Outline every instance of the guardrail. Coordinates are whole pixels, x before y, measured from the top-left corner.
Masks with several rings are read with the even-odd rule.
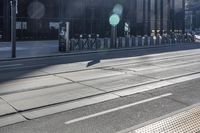
[[[195,37],[191,35],[173,35],[175,36],[164,35],[162,36],[158,35],[156,36],[139,36],[123,37],[119,37],[117,38],[115,47],[116,49],[123,48],[142,47],[154,46],[165,45],[171,45],[179,43],[190,43],[195,42]],[[78,39],[70,39],[70,51],[77,51],[92,50],[96,50],[111,49],[111,39],[109,38],[80,38]]]

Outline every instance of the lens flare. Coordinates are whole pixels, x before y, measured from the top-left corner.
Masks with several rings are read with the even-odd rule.
[[[109,19],[109,21],[110,25],[115,26],[117,26],[119,24],[120,20],[120,19],[119,15],[115,14],[112,14]]]
[[[45,14],[45,8],[44,4],[38,1],[34,2],[32,2],[28,7],[27,12],[28,10],[28,14],[31,19],[41,19]]]

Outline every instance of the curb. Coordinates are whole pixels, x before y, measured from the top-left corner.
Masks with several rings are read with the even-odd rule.
[[[133,51],[147,49],[151,48],[151,49],[155,48],[168,47],[170,46],[171,47],[177,46],[188,45],[200,44],[198,43],[191,43],[193,44],[187,43],[183,43],[185,44],[176,44],[160,45],[148,46],[136,47],[128,48],[112,49],[106,50],[90,51],[77,52],[69,53],[63,53],[48,55],[37,56],[25,57],[14,58],[0,59],[0,61],[14,61],[21,60],[32,59],[47,58],[55,57],[70,56],[84,55],[95,54],[107,52],[117,52],[127,50],[135,50]]]

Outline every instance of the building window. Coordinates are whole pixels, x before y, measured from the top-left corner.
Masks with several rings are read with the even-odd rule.
[[[26,30],[27,28],[27,22],[22,22],[18,21],[17,23],[16,21],[16,29],[22,30]]]
[[[59,22],[49,22],[49,29],[59,29]]]

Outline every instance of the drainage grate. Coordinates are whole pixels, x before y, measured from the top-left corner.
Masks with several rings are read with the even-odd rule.
[[[196,133],[200,131],[200,106],[197,106],[191,109],[178,114],[174,115],[151,124],[140,128],[132,131],[126,132],[129,133]]]

